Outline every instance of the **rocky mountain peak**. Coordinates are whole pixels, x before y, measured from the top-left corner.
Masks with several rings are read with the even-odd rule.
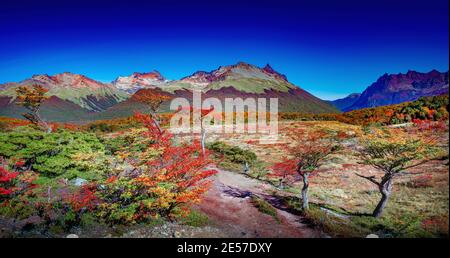
[[[288,81],[286,76],[285,75],[278,72],[273,69],[270,65],[271,64],[266,64],[266,65],[262,70],[267,73],[270,74],[274,75],[276,77],[285,81]]]
[[[112,85],[119,89],[128,93],[132,94],[141,89],[148,88],[152,88],[163,84],[168,81],[156,70],[152,70],[154,71],[141,73],[142,72],[135,72],[128,76],[120,76],[112,82]]]
[[[130,76],[134,78],[148,79],[159,80],[164,81],[165,79],[158,70],[154,70],[153,71],[144,73],[139,72],[135,72]]]

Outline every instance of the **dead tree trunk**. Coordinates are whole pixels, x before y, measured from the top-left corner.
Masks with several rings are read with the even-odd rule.
[[[205,147],[206,135],[206,131],[203,127],[201,130],[201,141],[202,155],[205,156]]]
[[[302,206],[303,210],[308,210],[309,208],[308,191],[309,185],[309,181],[308,179],[309,175],[308,173],[304,173],[302,177],[303,181],[303,185],[301,193],[302,197]]]
[[[249,172],[249,166],[247,161],[246,161],[243,166],[243,173],[246,174]]]

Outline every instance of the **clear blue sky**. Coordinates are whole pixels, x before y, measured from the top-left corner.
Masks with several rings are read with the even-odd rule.
[[[448,71],[449,18],[448,13],[448,0],[344,1],[297,1],[273,0],[248,1],[242,0],[212,1],[134,1],[40,1],[6,0],[0,6],[0,82],[19,81],[41,73],[53,74],[68,71],[82,74],[101,81],[110,81],[119,76],[156,69],[169,79],[178,79],[199,70],[213,70],[219,66],[243,61],[261,66],[269,63],[278,71],[285,74],[291,82],[324,99],[333,99],[354,92],[360,92],[383,74],[405,72],[410,69],[424,72],[433,69]]]

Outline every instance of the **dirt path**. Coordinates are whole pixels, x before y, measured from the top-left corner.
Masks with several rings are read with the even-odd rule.
[[[207,214],[211,222],[229,237],[319,237],[323,236],[320,232],[303,223],[301,217],[293,214],[284,210],[277,198],[266,193],[275,188],[271,185],[254,179],[249,178],[241,174],[222,170],[218,170],[218,174],[214,176],[213,185],[206,195],[202,203],[198,207],[203,213]],[[278,221],[273,217],[259,211],[251,202],[251,195],[256,195],[265,199],[275,207],[277,212]]]

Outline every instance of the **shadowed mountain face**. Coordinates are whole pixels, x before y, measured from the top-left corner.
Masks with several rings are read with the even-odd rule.
[[[330,103],[340,110],[344,110],[348,108],[354,104],[357,101],[361,94],[359,93],[353,93],[344,98],[339,99],[332,101],[330,101]]]
[[[290,89],[286,92],[279,91],[271,89],[266,90],[262,93],[248,93],[240,91],[231,86],[215,90],[209,90],[202,94],[202,100],[213,97],[221,100],[222,104],[223,105],[225,98],[267,98],[267,103],[269,102],[269,98],[278,98],[278,110],[281,112],[301,112],[314,114],[323,113],[334,113],[338,110],[328,103],[297,87]],[[133,115],[134,111],[147,112],[149,108],[133,99],[134,98],[130,98],[118,104],[103,112],[97,113],[96,116],[99,119],[112,119],[118,117],[125,117]],[[192,104],[192,91],[187,89],[180,89],[172,93],[164,92],[158,88],[146,90],[161,92],[176,97],[181,97],[186,98]],[[165,112],[170,111],[169,106],[169,102],[166,102],[161,105],[160,111]],[[141,90],[135,93],[137,95],[142,94],[143,90]],[[269,105],[267,105],[267,111],[269,111]]]
[[[86,121],[91,120],[94,114],[97,113],[82,108],[78,105],[66,100],[64,100],[55,96],[51,96],[42,106],[40,112],[42,117],[48,121],[63,122],[70,122],[77,123],[81,121]],[[27,112],[26,109],[16,104],[16,101],[10,97],[0,96],[0,116],[3,116],[17,118],[23,118],[22,114]]]
[[[234,65],[224,66],[210,72],[200,71],[179,80],[168,81],[157,71],[146,73],[134,73],[127,77],[120,77],[108,84],[102,83],[77,74],[67,73],[58,74],[53,76],[43,75],[38,75],[18,83],[0,84],[0,116],[7,116],[20,117],[24,110],[15,104],[15,89],[20,86],[30,86],[34,84],[40,84],[49,90],[48,95],[53,97],[43,105],[42,112],[43,117],[51,121],[85,121],[118,118],[132,115],[137,110],[146,110],[145,106],[129,96],[140,93],[140,89],[149,89],[161,91],[176,97],[184,97],[191,101],[192,95],[192,90],[202,90],[203,98],[214,97],[222,100],[226,97],[231,98],[239,97],[244,98],[252,97],[257,98],[279,98],[279,111],[290,112],[321,113],[339,112],[334,106],[314,96],[289,82],[286,76],[275,71],[269,64],[262,68],[241,62]],[[169,111],[167,102],[163,106],[163,111]]]
[[[364,91],[360,96],[352,105],[342,109],[344,111],[348,111],[370,107],[397,104],[403,102],[416,100],[421,97],[426,96],[432,96],[445,94],[449,93],[448,73],[443,73],[433,70],[427,73],[421,73],[413,71],[409,71],[405,74],[394,74],[390,75],[386,74],[381,77]]]

